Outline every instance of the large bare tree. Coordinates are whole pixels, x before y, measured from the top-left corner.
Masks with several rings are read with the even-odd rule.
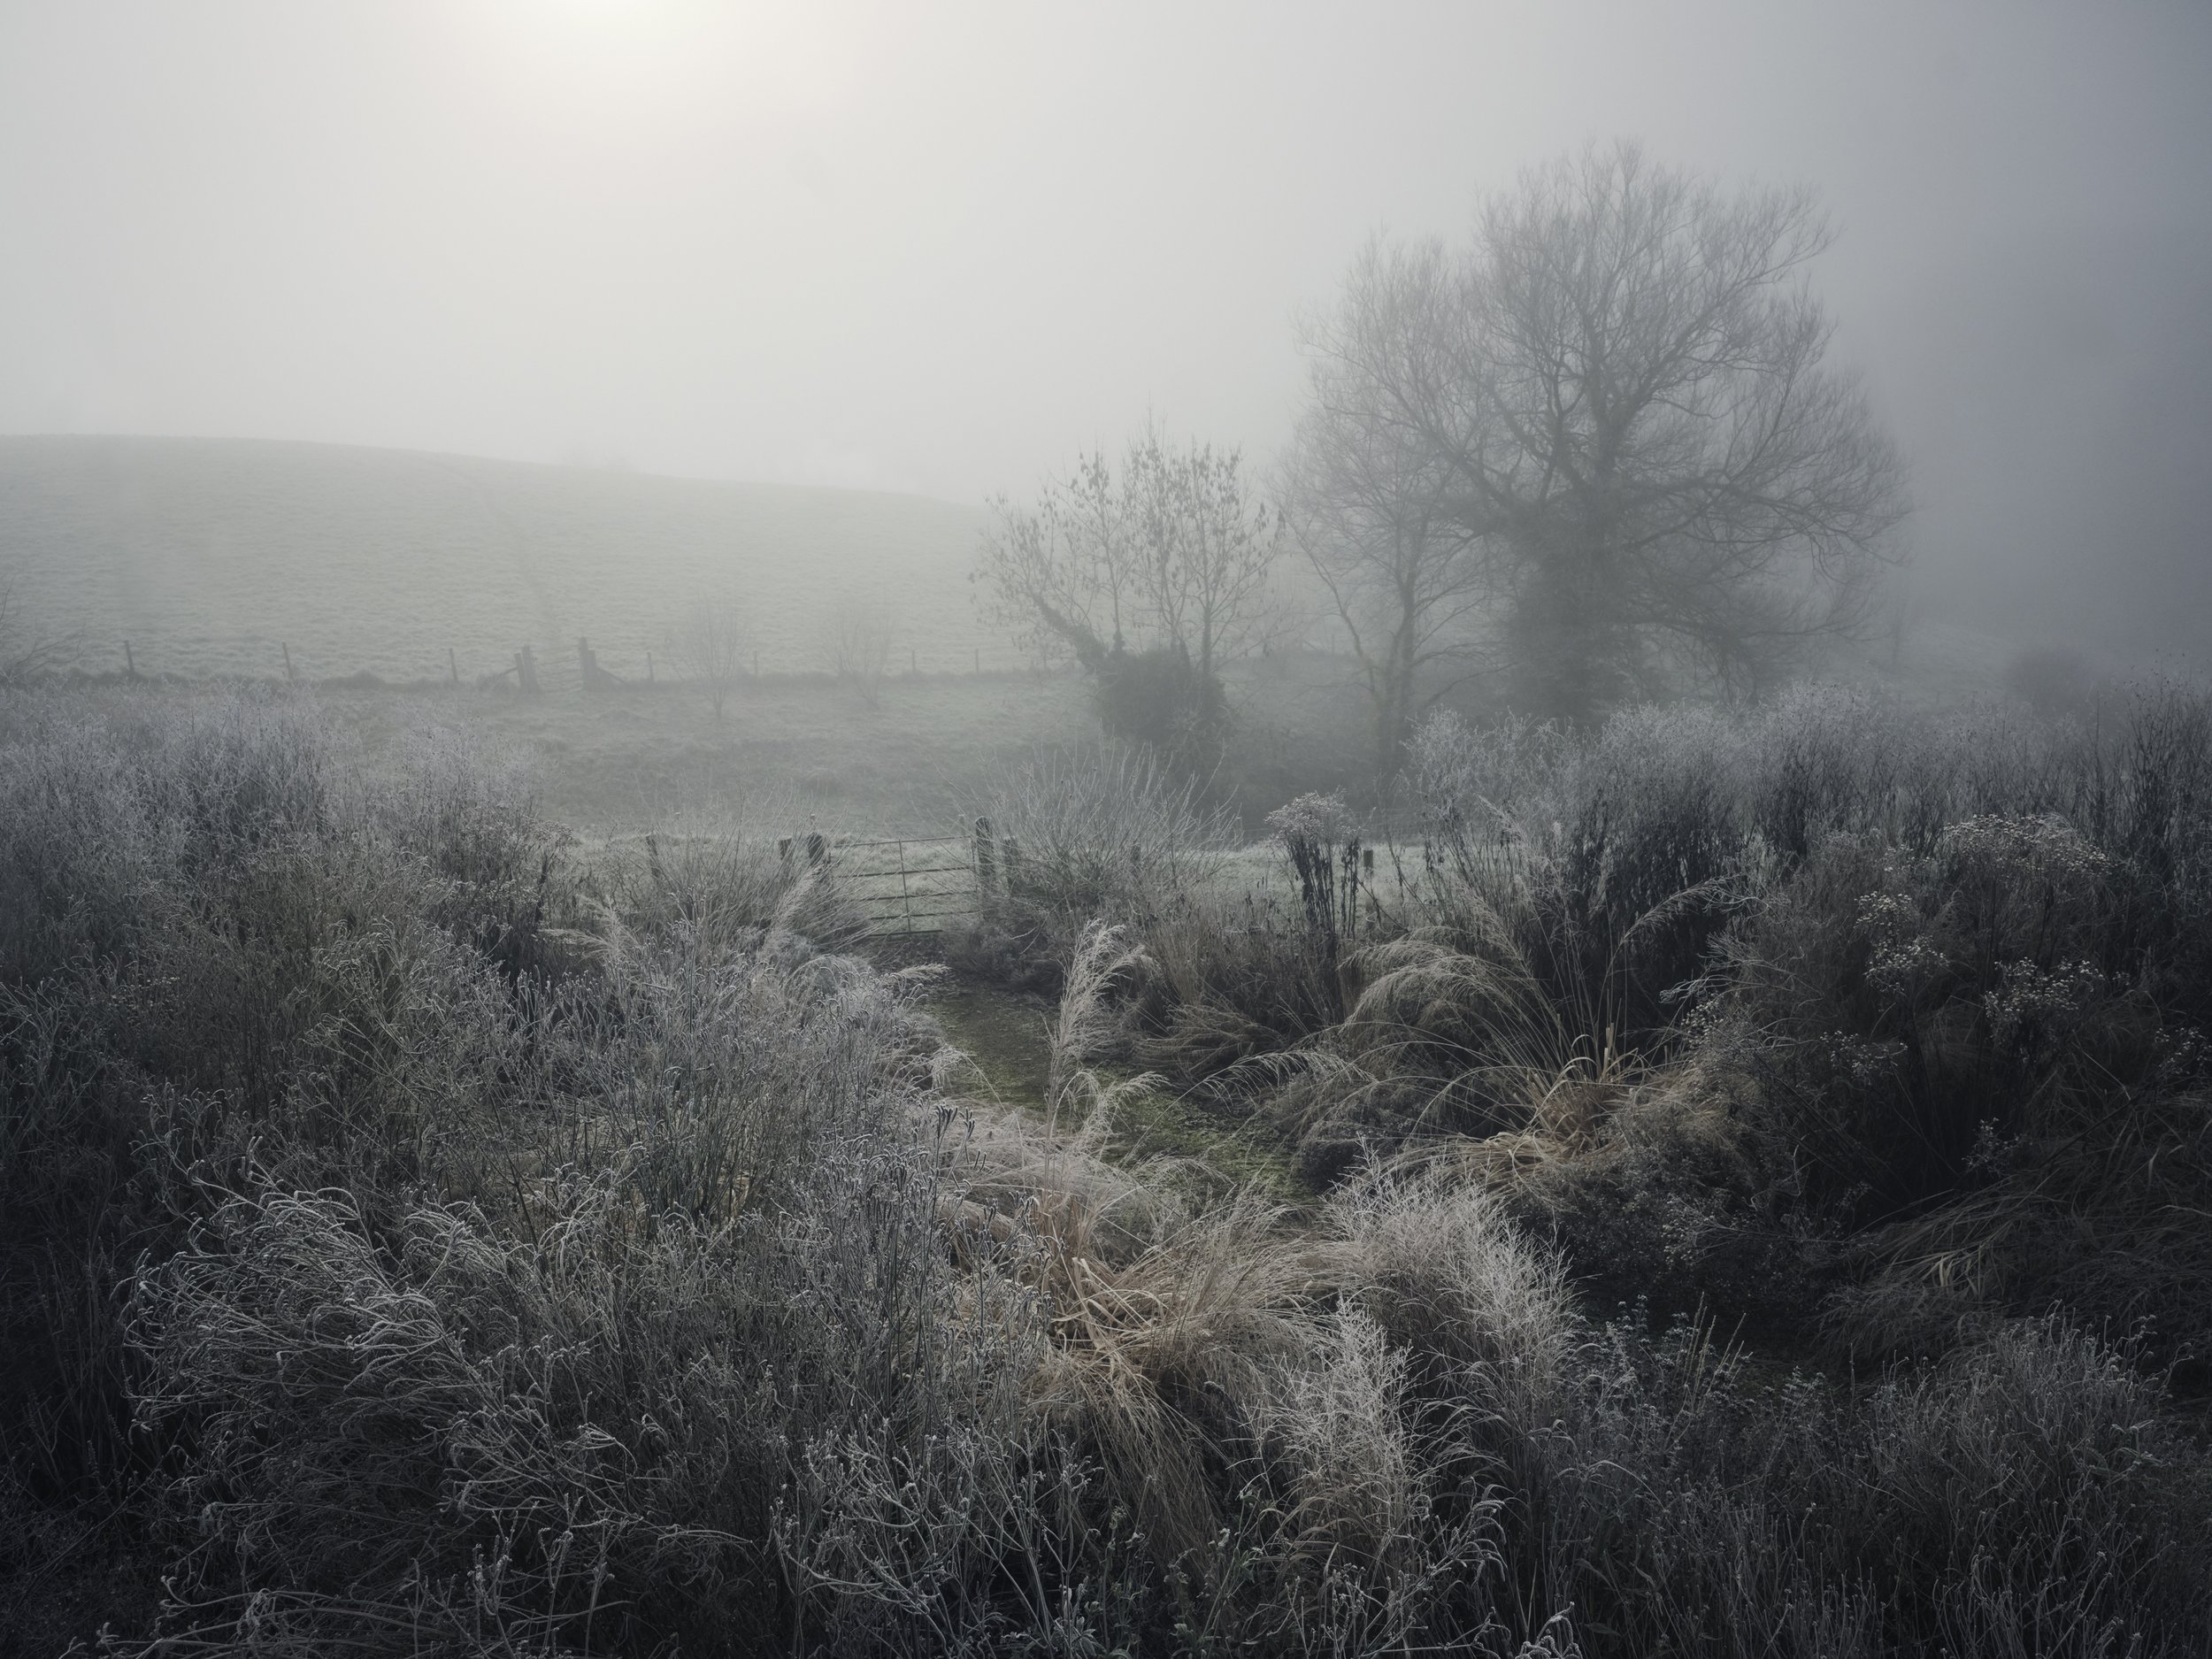
[[[1477,664],[1485,589],[1475,543],[1455,517],[1455,473],[1432,446],[1397,427],[1352,365],[1323,357],[1313,365],[1311,403],[1299,423],[1283,472],[1280,493],[1287,536],[1320,582],[1346,632],[1371,710],[1376,772],[1386,779],[1398,767],[1402,745],[1419,714],[1463,682]]]
[[[1727,192],[1620,144],[1540,168],[1486,206],[1467,247],[1372,245],[1354,265],[1337,314],[1311,334],[1322,384],[1349,389],[1360,420],[1420,458],[1412,477],[1444,469],[1443,510],[1469,543],[1469,569],[1488,607],[1492,635],[1525,706],[1576,722],[1693,676],[1733,689],[1761,684],[1802,641],[1862,626],[1902,505],[1901,465],[1850,375],[1828,364],[1832,326],[1806,277],[1831,235],[1810,195],[1792,189]]]

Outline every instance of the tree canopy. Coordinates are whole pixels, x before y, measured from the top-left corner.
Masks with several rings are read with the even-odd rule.
[[[1724,190],[1618,144],[1540,168],[1486,205],[1467,245],[1371,243],[1353,265],[1337,310],[1309,331],[1313,380],[1294,475],[1307,524],[1335,541],[1324,555],[1343,571],[1357,538],[1448,535],[1450,562],[1431,561],[1420,619],[1471,595],[1480,601],[1479,641],[1525,709],[1578,722],[1694,678],[1732,690],[1762,684],[1803,641],[1861,626],[1903,506],[1901,465],[1850,374],[1827,362],[1833,327],[1806,276],[1831,234],[1811,196],[1793,189]]]

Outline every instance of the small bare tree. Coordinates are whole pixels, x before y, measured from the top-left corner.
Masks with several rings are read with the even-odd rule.
[[[19,685],[62,670],[77,657],[82,641],[80,634],[41,628],[32,618],[23,600],[19,574],[12,569],[0,569],[0,685]]]
[[[879,704],[881,684],[887,672],[896,629],[887,611],[877,604],[849,598],[840,603],[826,621],[823,635],[823,657],[840,682],[851,686],[872,709]]]
[[[1048,480],[1033,504],[997,501],[998,526],[985,535],[975,575],[987,618],[1016,628],[1043,654],[1070,653],[1104,684],[1124,670],[1132,654],[1169,660],[1189,718],[1207,727],[1218,717],[1220,664],[1257,641],[1272,618],[1270,578],[1281,540],[1279,520],[1243,469],[1240,452],[1194,442],[1175,447],[1149,427],[1129,443],[1118,471],[1102,452],[1083,457],[1066,476]]]
[[[701,597],[691,604],[668,637],[672,659],[680,675],[703,690],[710,703],[717,722],[722,719],[730,694],[747,675],[753,651],[753,639],[742,612],[733,599]]]
[[[1166,446],[1156,430],[1149,429],[1131,445],[1124,471],[1141,586],[1160,635],[1188,660],[1202,684],[1210,684],[1221,662],[1256,641],[1269,618],[1269,580],[1280,540],[1280,522],[1242,472],[1240,452],[1194,442],[1180,451]]]

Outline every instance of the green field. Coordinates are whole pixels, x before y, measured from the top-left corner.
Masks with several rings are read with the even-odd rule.
[[[967,580],[985,510],[915,496],[795,486],[722,483],[334,445],[159,438],[0,437],[0,575],[11,576],[27,621],[78,637],[80,666],[95,672],[122,670],[126,639],[141,674],[281,676],[285,647],[302,678],[445,679],[455,664],[465,680],[503,668],[526,641],[534,646],[550,688],[576,678],[575,638],[588,635],[604,667],[623,678],[645,678],[649,649],[664,675],[669,626],[702,594],[732,595],[746,606],[764,672],[806,672],[823,665],[823,634],[840,605],[864,602],[893,618],[895,665],[936,673],[1026,665],[1008,640],[977,622]]]

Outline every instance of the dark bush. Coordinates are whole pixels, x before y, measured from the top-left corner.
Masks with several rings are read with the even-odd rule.
[[[1746,718],[1692,711],[1624,717],[1581,743],[1539,729],[1432,727],[1416,747],[1435,855],[1448,889],[1484,896],[1571,1032],[1603,1028],[1671,1072],[1619,1094],[1595,1119],[1563,1118],[1532,1089],[1526,1131],[1484,1152],[1606,1281],[1776,1318],[1829,1302],[1832,1332],[1878,1353],[1939,1347],[1975,1310],[2036,1313],[2058,1299],[2087,1318],[2154,1319],[2159,1351],[2185,1358],[2212,1337],[2195,1284],[2212,1272],[2212,1233],[2185,1221],[2212,1205],[2201,1042],[2212,980],[2212,711],[2200,693],[2153,684],[2116,701],[2098,728],[1990,709],[1939,720],[1847,694],[1802,694]]]
[[[1204,772],[1217,757],[1227,705],[1220,679],[1203,675],[1184,653],[1167,646],[1136,652],[1116,650],[1104,657],[1097,672],[1094,694],[1102,727],[1110,741],[1140,744],[1186,768]]]

